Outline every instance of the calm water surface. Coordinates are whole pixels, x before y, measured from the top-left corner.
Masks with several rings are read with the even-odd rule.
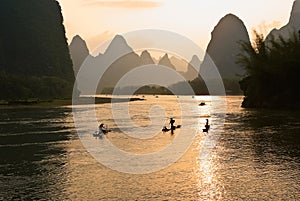
[[[71,200],[300,200],[300,112],[292,111],[249,110],[240,108],[242,97],[179,97],[188,107],[189,112],[181,113],[176,97],[166,96],[154,97],[146,95],[146,101],[129,103],[131,119],[139,126],[146,126],[150,124],[149,111],[155,104],[165,109],[165,116],[152,115],[154,119],[160,119],[167,122],[167,117],[174,116],[178,124],[183,122],[181,118],[185,119],[181,132],[175,131],[174,135],[159,133],[151,139],[139,140],[127,136],[120,130],[130,130],[130,127],[118,128],[111,113],[111,104],[96,105],[98,120],[108,125],[112,131],[105,137],[116,146],[125,151],[136,153],[150,153],[159,150],[172,142],[177,135],[184,135],[186,127],[194,129],[195,138],[192,144],[185,154],[175,163],[161,171],[145,174],[127,174],[112,170],[97,162],[85,149],[78,137],[74,125],[71,106],[52,108],[13,108],[0,110],[0,200],[22,199]],[[210,121],[211,129],[208,135],[202,132],[207,117]],[[76,106],[84,116],[91,110],[91,106]],[[91,133],[91,138],[95,144],[100,143],[104,139],[93,138]],[[195,102],[205,101],[207,106],[199,107]],[[203,152],[208,143],[210,147],[205,150],[209,153],[204,157]],[[92,130],[98,129],[91,124]],[[88,128],[78,128],[84,130]]]

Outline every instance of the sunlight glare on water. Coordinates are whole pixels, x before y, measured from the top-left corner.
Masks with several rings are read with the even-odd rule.
[[[185,135],[186,130],[192,130],[195,137],[192,144],[186,152],[179,160],[162,170],[146,174],[127,174],[110,169],[100,163],[89,154],[79,139],[73,123],[71,106],[46,109],[31,108],[23,109],[18,108],[0,109],[0,200],[22,199],[85,200],[300,200],[300,172],[299,168],[300,162],[299,132],[300,128],[299,113],[292,111],[247,110],[240,108],[242,97],[178,96],[161,96],[157,98],[152,96],[146,96],[146,101],[129,102],[130,116],[135,125],[146,127],[152,124],[160,127],[161,123],[168,126],[168,118],[172,116],[176,120],[175,124],[182,124],[182,129],[175,130],[174,134],[158,132],[152,137],[148,139],[135,139],[125,134],[122,130],[130,131],[131,127],[118,127],[111,113],[111,104],[100,104],[96,106],[98,122],[104,122],[112,131],[104,137],[120,149],[130,153],[145,154],[158,151],[170,144],[180,135]],[[85,127],[75,128],[87,133],[88,138],[94,146],[101,146],[104,140],[92,136],[98,125],[88,121],[90,112],[93,106],[81,105],[75,108],[81,112]],[[177,99],[181,99],[188,109],[186,113],[181,113]],[[211,127],[208,133],[201,132],[208,118]],[[153,107],[159,106],[160,114],[150,113]],[[154,162],[159,165],[162,159],[158,158]],[[202,102],[206,102],[205,106],[198,106]]]

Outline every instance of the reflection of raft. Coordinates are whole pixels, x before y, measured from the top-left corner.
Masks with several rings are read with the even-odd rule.
[[[210,125],[205,125],[205,129],[201,129],[204,131],[202,132],[208,132],[209,128],[210,130]]]
[[[181,128],[181,125],[176,125],[178,126],[172,126],[171,128],[167,128],[165,125],[162,130],[164,132],[166,132],[174,130]]]
[[[103,132],[99,131],[97,133],[97,131],[92,135],[95,137],[101,137],[105,134]]]
[[[106,134],[112,131],[108,129],[104,129],[102,130],[97,131],[92,135],[95,137],[101,137]]]

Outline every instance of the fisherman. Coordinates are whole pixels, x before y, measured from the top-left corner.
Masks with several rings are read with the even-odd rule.
[[[207,118],[206,121],[205,128],[208,130],[210,128],[209,121]]]
[[[206,119],[205,129],[201,129],[204,130],[202,131],[208,133],[209,128],[210,129],[209,121],[210,120]]]
[[[176,121],[172,118],[170,118],[171,131],[172,130],[176,129],[175,128],[174,124],[175,122]]]
[[[102,122],[99,126],[99,133],[106,133],[106,129],[104,128],[104,124]]]

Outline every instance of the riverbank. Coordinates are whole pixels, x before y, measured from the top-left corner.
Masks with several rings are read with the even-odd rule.
[[[36,99],[20,100],[7,101],[5,100],[0,100],[0,108],[19,107],[55,107],[71,105],[92,104],[102,104],[114,102],[114,103],[121,102],[138,101],[142,101],[146,99],[140,98],[120,98],[100,97],[95,97],[97,98],[89,97],[81,97],[76,100],[68,99],[63,99],[43,100]]]
[[[271,98],[265,99],[263,100],[256,97],[245,97],[242,103],[242,108],[249,108],[266,109],[270,109],[289,110],[299,110],[300,108],[299,102],[297,98],[294,98],[282,96],[283,97],[278,96],[274,96]]]

